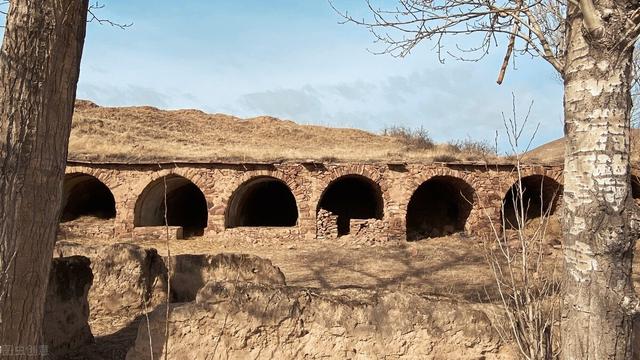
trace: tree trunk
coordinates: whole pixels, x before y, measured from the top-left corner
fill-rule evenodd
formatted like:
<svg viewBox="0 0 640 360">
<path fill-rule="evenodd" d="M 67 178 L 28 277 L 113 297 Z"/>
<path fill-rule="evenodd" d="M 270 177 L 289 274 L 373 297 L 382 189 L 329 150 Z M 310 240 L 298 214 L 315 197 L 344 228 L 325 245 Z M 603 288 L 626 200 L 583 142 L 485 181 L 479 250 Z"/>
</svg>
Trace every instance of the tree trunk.
<svg viewBox="0 0 640 360">
<path fill-rule="evenodd" d="M 0 61 L 0 345 L 23 346 L 35 346 L 42 343 L 41 334 L 44 300 L 59 217 L 62 182 L 65 170 L 68 142 L 80 62 L 85 35 L 88 0 L 11 0 L 9 9 Z"/>
<path fill-rule="evenodd" d="M 615 46 L 616 42 L 623 40 L 623 34 L 615 25 L 606 27 L 603 37 L 595 39 L 585 35 L 582 16 L 570 6 L 568 21 L 564 92 L 566 151 L 564 174 L 564 222 L 565 288 L 561 335 L 563 359 L 631 359 L 632 317 L 624 311 L 625 296 L 633 294 L 631 278 L 633 254 L 637 232 L 635 218 L 637 209 L 631 196 L 630 177 L 630 118 L 631 104 L 630 89 L 633 46 Z"/>
</svg>

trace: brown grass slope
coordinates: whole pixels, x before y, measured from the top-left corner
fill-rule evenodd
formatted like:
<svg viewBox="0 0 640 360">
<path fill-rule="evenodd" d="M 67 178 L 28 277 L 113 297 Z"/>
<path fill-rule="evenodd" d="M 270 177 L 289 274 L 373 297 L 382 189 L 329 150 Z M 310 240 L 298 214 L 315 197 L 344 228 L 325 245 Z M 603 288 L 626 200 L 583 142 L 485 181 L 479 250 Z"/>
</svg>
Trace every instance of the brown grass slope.
<svg viewBox="0 0 640 360">
<path fill-rule="evenodd" d="M 550 164 L 562 164 L 564 160 L 565 142 L 565 137 L 558 139 L 542 145 L 524 154 L 524 161 L 528 162 Z M 640 154 L 638 150 L 640 150 L 640 129 L 632 129 L 631 138 L 631 150 L 632 162 L 636 164 L 640 161 Z"/>
<path fill-rule="evenodd" d="M 209 114 L 196 110 L 183 110 L 167 111 L 149 107 L 127 107 L 117 108 L 101 107 L 88 101 L 77 101 L 70 138 L 69 159 L 82 161 L 140 162 L 183 161 L 206 162 L 229 162 L 233 161 L 256 162 L 293 161 L 357 161 L 361 162 L 378 161 L 480 161 L 487 155 L 452 149 L 452 145 L 437 145 L 429 149 L 415 149 L 397 137 L 377 135 L 360 130 L 303 125 L 266 116 L 244 119 L 222 114 Z"/>
</svg>

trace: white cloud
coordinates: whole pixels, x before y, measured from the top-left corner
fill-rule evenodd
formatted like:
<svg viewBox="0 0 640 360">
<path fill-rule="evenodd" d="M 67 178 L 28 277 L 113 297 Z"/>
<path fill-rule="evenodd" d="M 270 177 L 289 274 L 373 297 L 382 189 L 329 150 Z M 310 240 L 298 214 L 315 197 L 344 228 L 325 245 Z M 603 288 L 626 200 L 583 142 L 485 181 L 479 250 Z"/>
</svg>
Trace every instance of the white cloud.
<svg viewBox="0 0 640 360">
<path fill-rule="evenodd" d="M 560 136 L 559 122 L 561 99 L 559 91 L 544 92 L 544 88 L 538 89 L 525 83 L 512 87 L 497 86 L 464 67 L 451 67 L 452 71 L 425 70 L 402 76 L 395 75 L 375 81 L 358 81 L 316 85 L 309 84 L 298 88 L 287 88 L 249 93 L 240 96 L 231 107 L 235 112 L 244 116 L 252 116 L 265 114 L 307 123 L 363 128 L 372 131 L 378 131 L 386 126 L 397 125 L 412 127 L 424 127 L 439 141 L 466 138 L 483 139 L 493 142 L 496 129 L 501 133 L 501 147 L 505 148 L 506 140 L 501 113 L 510 113 L 512 106 L 512 91 L 516 93 L 518 105 L 523 113 L 531 100 L 536 100 L 530 121 L 531 131 L 539 121 L 541 128 L 535 143 L 541 143 Z"/>
</svg>

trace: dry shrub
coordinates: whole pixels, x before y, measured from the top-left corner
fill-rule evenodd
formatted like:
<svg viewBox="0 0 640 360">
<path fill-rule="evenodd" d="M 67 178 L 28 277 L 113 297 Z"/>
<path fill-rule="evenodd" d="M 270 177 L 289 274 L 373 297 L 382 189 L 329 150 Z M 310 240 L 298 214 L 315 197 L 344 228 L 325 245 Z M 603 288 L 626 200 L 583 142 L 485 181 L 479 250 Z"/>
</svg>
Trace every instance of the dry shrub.
<svg viewBox="0 0 640 360">
<path fill-rule="evenodd" d="M 457 156 L 450 154 L 443 154 L 435 156 L 434 155 L 433 161 L 436 162 L 442 162 L 444 163 L 455 162 L 459 160 Z"/>
<path fill-rule="evenodd" d="M 505 341 L 510 340 L 516 344 L 522 358 L 529 360 L 549 360 L 558 358 L 559 346 L 558 326 L 560 319 L 561 293 L 561 284 L 555 264 L 559 261 L 550 249 L 547 239 L 550 225 L 550 209 L 543 213 L 542 217 L 533 221 L 527 220 L 528 205 L 524 200 L 521 178 L 519 173 L 514 203 L 517 221 L 516 229 L 499 231 L 494 227 L 493 237 L 485 243 L 485 254 L 493 272 L 498 291 L 498 297 L 505 313 L 507 322 L 495 326 Z M 502 229 L 506 228 L 506 220 L 502 221 Z"/>
<path fill-rule="evenodd" d="M 517 179 L 512 205 L 515 210 L 515 229 L 507 231 L 504 203 L 502 207 L 502 224 L 495 224 L 489 216 L 493 236 L 484 243 L 485 255 L 493 273 L 497 289 L 497 300 L 501 304 L 507 320 L 496 325 L 496 329 L 504 340 L 514 342 L 519 352 L 520 358 L 530 360 L 549 360 L 558 358 L 560 346 L 559 330 L 562 284 L 556 268 L 557 260 L 547 241 L 549 234 L 552 207 L 543 208 L 543 184 L 540 185 L 540 218 L 533 221 L 527 218 L 530 204 L 525 200 L 520 152 L 518 146 L 520 137 L 529 117 L 530 108 L 521 124 L 516 121 L 515 100 L 512 119 L 507 119 L 503 117 L 515 159 L 514 171 Z"/>
<path fill-rule="evenodd" d="M 457 140 L 449 142 L 448 145 L 451 151 L 458 153 L 464 153 L 477 154 L 483 156 L 493 156 L 497 155 L 497 151 L 495 145 L 490 144 L 488 141 L 480 140 L 476 140 L 469 138 L 461 140 Z"/>
<path fill-rule="evenodd" d="M 428 131 L 421 126 L 421 127 L 414 129 L 401 126 L 391 126 L 386 128 L 382 131 L 382 135 L 395 138 L 399 140 L 408 148 L 414 150 L 430 150 L 435 148 L 436 144 L 430 136 Z"/>
</svg>

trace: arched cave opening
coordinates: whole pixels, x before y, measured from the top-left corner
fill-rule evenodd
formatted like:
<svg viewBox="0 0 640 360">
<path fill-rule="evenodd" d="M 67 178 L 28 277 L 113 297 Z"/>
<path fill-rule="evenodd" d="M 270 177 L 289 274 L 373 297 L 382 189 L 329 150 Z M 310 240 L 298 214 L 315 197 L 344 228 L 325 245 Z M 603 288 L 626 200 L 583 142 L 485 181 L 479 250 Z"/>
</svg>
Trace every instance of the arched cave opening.
<svg viewBox="0 0 640 360">
<path fill-rule="evenodd" d="M 540 175 L 532 175 L 521 179 L 522 188 L 521 197 L 518 188 L 518 183 L 514 184 L 509 190 L 503 200 L 503 222 L 505 229 L 518 229 L 529 221 L 547 215 L 553 215 L 556 210 L 559 198 L 562 194 L 562 186 L 556 181 L 546 176 Z"/>
<path fill-rule="evenodd" d="M 635 202 L 640 202 L 640 178 L 632 175 L 631 177 L 632 197 L 637 201 Z"/>
<path fill-rule="evenodd" d="M 461 179 L 449 176 L 436 176 L 424 182 L 415 190 L 408 204 L 406 218 L 406 230 L 407 240 L 412 241 L 424 238 L 444 236 L 458 232 L 464 231 L 467 220 L 472 211 L 475 191 L 468 183 Z"/>
<path fill-rule="evenodd" d="M 264 176 L 251 179 L 239 186 L 233 194 L 229 202 L 226 214 L 226 228 L 243 227 L 289 227 L 297 225 L 298 215 L 298 210 L 295 198 L 290 188 L 282 181 L 273 177 Z"/>
<path fill-rule="evenodd" d="M 166 220 L 168 226 L 181 226 L 185 237 L 204 235 L 204 230 L 207 226 L 208 211 L 205 196 L 198 187 L 186 178 L 176 175 L 168 175 L 154 181 L 147 186 L 138 199 L 135 209 L 134 225 L 138 227 L 149 226 L 165 226 L 165 207 L 166 209 Z M 166 207 L 165 204 L 165 181 L 166 183 Z"/>
<path fill-rule="evenodd" d="M 110 219 L 115 218 L 116 214 L 115 200 L 113 195 L 109 188 L 99 180 L 91 175 L 78 173 L 74 174 L 67 174 L 64 179 L 63 188 L 63 200 L 61 218 L 60 222 L 67 222 L 86 216 L 101 219 Z"/>
<path fill-rule="evenodd" d="M 347 235 L 350 231 L 350 219 L 383 219 L 383 201 L 382 192 L 379 185 L 370 179 L 360 175 L 345 175 L 331 182 L 322 195 L 318 206 L 318 210 L 323 209 L 337 216 L 338 236 Z"/>
</svg>

